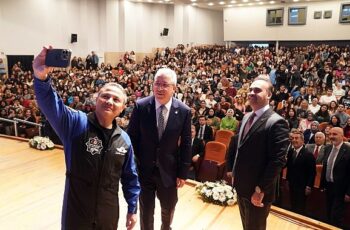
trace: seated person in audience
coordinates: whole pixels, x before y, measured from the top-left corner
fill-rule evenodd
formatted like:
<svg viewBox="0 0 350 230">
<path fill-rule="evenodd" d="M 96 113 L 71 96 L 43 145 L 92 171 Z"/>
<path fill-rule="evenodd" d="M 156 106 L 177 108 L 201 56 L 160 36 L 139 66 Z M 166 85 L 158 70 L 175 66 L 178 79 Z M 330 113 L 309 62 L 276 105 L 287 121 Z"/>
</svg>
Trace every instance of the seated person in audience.
<svg viewBox="0 0 350 230">
<path fill-rule="evenodd" d="M 26 137 L 26 129 L 33 128 L 35 128 L 35 126 L 30 124 L 23 123 L 19 123 L 21 124 L 18 127 L 18 134 L 22 137 Z M 25 109 L 24 111 L 24 115 L 23 120 L 30 122 L 36 123 L 36 119 L 31 109 Z"/>
<path fill-rule="evenodd" d="M 323 162 L 324 156 L 325 138 L 325 134 L 321 132 L 317 132 L 315 135 L 315 143 L 313 144 L 306 144 L 305 148 L 310 152 L 314 154 L 313 155 L 316 161 L 316 164 L 322 164 Z"/>
<path fill-rule="evenodd" d="M 350 139 L 350 118 L 348 118 L 347 121 L 346 126 L 343 128 L 344 132 L 344 136 L 347 140 L 348 142 Z"/>
<path fill-rule="evenodd" d="M 202 116 L 206 116 L 208 112 L 208 107 L 207 109 L 205 100 L 202 100 L 200 104 L 200 108 L 197 110 L 199 115 Z"/>
<path fill-rule="evenodd" d="M 333 93 L 337 100 L 340 100 L 341 97 L 345 96 L 345 91 L 346 90 L 342 89 L 342 84 L 340 82 L 336 81 L 335 83 L 335 87 L 333 89 Z"/>
<path fill-rule="evenodd" d="M 337 110 L 338 105 L 336 101 L 331 101 L 329 105 L 328 111 L 330 115 L 331 116 L 335 114 Z"/>
<path fill-rule="evenodd" d="M 336 97 L 333 95 L 333 91 L 332 88 L 328 88 L 327 91 L 326 95 L 322 95 L 320 98 L 319 102 L 321 103 L 319 104 L 325 104 L 329 105 L 331 101 L 337 101 Z"/>
<path fill-rule="evenodd" d="M 219 130 L 220 126 L 220 120 L 216 115 L 215 117 L 215 112 L 213 108 L 210 108 L 208 111 L 208 115 L 206 116 L 207 120 L 210 119 L 211 119 L 211 124 L 210 126 L 215 130 Z"/>
<path fill-rule="evenodd" d="M 332 143 L 330 139 L 329 133 L 331 128 L 332 128 L 332 126 L 328 124 L 325 128 L 323 132 L 325 135 L 325 145 L 333 144 Z"/>
<path fill-rule="evenodd" d="M 191 126 L 192 145 L 192 164 L 190 168 L 190 170 L 194 170 L 196 179 L 198 171 L 200 163 L 200 162 L 204 155 L 204 144 L 203 140 L 199 139 L 196 135 L 196 129 L 194 125 Z"/>
<path fill-rule="evenodd" d="M 206 124 L 206 120 L 205 116 L 199 116 L 199 123 L 196 129 L 197 137 L 198 138 L 206 143 L 213 140 L 214 138 L 213 133 L 213 129 L 209 126 Z"/>
<path fill-rule="evenodd" d="M 348 90 L 346 94 L 344 94 L 346 95 L 340 98 L 339 103 L 345 105 L 346 110 L 347 109 L 350 109 L 350 90 Z"/>
<path fill-rule="evenodd" d="M 239 123 L 234 116 L 234 110 L 232 109 L 228 109 L 226 115 L 221 121 L 220 126 L 220 130 L 229 130 L 235 132 L 237 132 L 238 127 Z"/>
<path fill-rule="evenodd" d="M 343 129 L 347 124 L 347 121 L 350 117 L 350 115 L 345 112 L 345 106 L 343 104 L 339 104 L 337 108 L 337 110 L 335 114 L 338 117 L 340 121 L 340 125 Z"/>
<path fill-rule="evenodd" d="M 304 143 L 307 144 L 311 144 L 315 143 L 315 135 L 319 130 L 319 123 L 317 121 L 313 121 L 310 126 L 310 129 L 306 129 L 303 134 L 304 136 Z"/>
<path fill-rule="evenodd" d="M 324 104 L 322 104 L 320 110 L 315 114 L 315 118 L 319 123 L 328 122 L 330 121 L 330 116 L 328 110 L 328 105 Z"/>
<path fill-rule="evenodd" d="M 318 104 L 318 98 L 316 98 L 318 97 L 314 98 L 313 97 L 312 102 L 309 106 L 309 110 L 314 114 L 315 114 L 319 111 L 321 106 Z"/>
<path fill-rule="evenodd" d="M 304 132 L 306 129 L 310 129 L 311 128 L 311 124 L 314 120 L 314 116 L 312 112 L 309 111 L 307 114 L 307 118 L 301 119 L 300 120 L 298 129 L 302 132 Z"/>
<path fill-rule="evenodd" d="M 297 110 L 297 117 L 301 119 L 303 118 L 307 118 L 307 116 L 309 109 L 308 110 L 309 105 L 307 101 L 308 100 L 303 99 L 305 100 L 302 100 L 298 109 Z"/>
<path fill-rule="evenodd" d="M 73 101 L 74 102 L 70 103 L 69 107 L 74 108 L 72 109 L 83 111 L 84 108 L 83 103 L 80 102 L 80 100 L 79 96 L 75 96 L 73 97 Z"/>
<path fill-rule="evenodd" d="M 288 122 L 289 128 L 291 131 L 294 127 L 294 129 L 297 129 L 299 125 L 299 120 L 296 115 L 295 109 L 294 108 L 290 108 L 288 114 L 286 116 L 286 121 Z"/>
<path fill-rule="evenodd" d="M 291 207 L 291 211 L 301 214 L 305 213 L 306 202 L 307 196 L 311 195 L 311 190 L 313 187 L 316 174 L 316 162 L 311 152 L 307 150 L 304 146 L 303 133 L 299 131 L 293 131 L 291 135 L 292 142 L 291 143 L 293 147 L 288 153 L 287 158 L 287 179 L 289 186 L 289 191 Z"/>
<path fill-rule="evenodd" d="M 242 121 L 243 117 L 244 117 L 244 113 L 238 109 L 234 107 L 236 106 L 232 105 L 231 108 L 233 109 L 234 113 L 234 117 L 235 117 L 237 121 Z"/>
<path fill-rule="evenodd" d="M 333 127 L 340 127 L 340 120 L 337 115 L 332 115 L 330 119 L 329 124 L 330 125 Z"/>
</svg>

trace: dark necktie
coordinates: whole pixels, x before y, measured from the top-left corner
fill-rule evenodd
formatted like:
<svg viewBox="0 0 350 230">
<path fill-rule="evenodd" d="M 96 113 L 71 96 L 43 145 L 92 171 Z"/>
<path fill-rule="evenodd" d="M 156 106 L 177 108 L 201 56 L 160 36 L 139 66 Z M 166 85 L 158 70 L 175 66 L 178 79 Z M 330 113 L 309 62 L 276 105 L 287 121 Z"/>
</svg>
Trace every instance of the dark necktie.
<svg viewBox="0 0 350 230">
<path fill-rule="evenodd" d="M 255 113 L 252 113 L 249 118 L 246 124 L 245 125 L 244 129 L 243 136 L 242 140 L 245 138 L 253 123 L 254 119 L 256 115 Z"/>
<path fill-rule="evenodd" d="M 293 150 L 293 152 L 292 156 L 293 162 L 296 160 L 297 156 L 297 152 L 294 148 Z"/>
<path fill-rule="evenodd" d="M 158 118 L 158 132 L 159 140 L 160 140 L 163 134 L 165 128 L 164 113 L 163 115 L 165 108 L 165 107 L 166 106 L 162 105 L 161 104 Z"/>
<path fill-rule="evenodd" d="M 199 133 L 198 132 L 198 137 L 199 139 L 203 139 L 203 132 L 204 126 L 200 126 Z"/>
</svg>

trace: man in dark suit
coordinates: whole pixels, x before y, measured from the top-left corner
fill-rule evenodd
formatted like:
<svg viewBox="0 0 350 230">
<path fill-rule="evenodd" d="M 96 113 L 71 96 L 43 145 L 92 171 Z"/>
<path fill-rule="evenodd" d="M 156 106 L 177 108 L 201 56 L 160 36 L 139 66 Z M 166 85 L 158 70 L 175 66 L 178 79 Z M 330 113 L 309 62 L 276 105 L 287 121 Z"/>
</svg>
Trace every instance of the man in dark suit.
<svg viewBox="0 0 350 230">
<path fill-rule="evenodd" d="M 296 130 L 291 133 L 292 143 L 293 149 L 292 147 L 288 153 L 287 160 L 287 178 L 289 186 L 289 191 L 291 207 L 292 211 L 300 214 L 304 214 L 306 205 L 307 196 L 311 194 L 311 190 L 314 184 L 316 173 L 316 162 L 311 152 L 308 151 L 304 146 L 304 137 L 302 132 Z"/>
<path fill-rule="evenodd" d="M 324 146 L 325 140 L 325 134 L 321 132 L 317 132 L 315 135 L 315 144 L 306 144 L 305 149 L 312 153 L 316 161 L 316 164 L 323 164 L 324 154 L 325 144 Z"/>
<path fill-rule="evenodd" d="M 133 145 L 137 163 L 141 187 L 140 200 L 141 230 L 150 230 L 154 229 L 154 220 L 155 194 L 159 198 L 161 208 L 162 230 L 166 230 L 171 229 L 171 225 L 177 201 L 177 189 L 183 186 L 187 177 L 188 171 L 191 164 L 191 118 L 190 109 L 183 103 L 173 97 L 176 87 L 177 79 L 174 71 L 167 68 L 162 68 L 156 73 L 153 86 L 154 92 L 154 96 L 150 96 L 137 101 L 130 120 L 128 131 Z"/>
<path fill-rule="evenodd" d="M 312 121 L 310 125 L 310 129 L 306 129 L 304 132 L 304 143 L 307 144 L 314 144 L 315 142 L 315 135 L 317 131 L 318 133 L 319 129 L 319 122 L 315 121 Z"/>
<path fill-rule="evenodd" d="M 190 168 L 190 172 L 191 171 L 193 170 L 194 174 L 195 174 L 193 179 L 196 179 L 200 163 L 203 158 L 204 152 L 204 141 L 197 138 L 196 133 L 196 127 L 193 125 L 191 125 L 191 134 L 192 152 L 192 164 Z"/>
<path fill-rule="evenodd" d="M 323 168 L 321 178 L 321 183 L 320 188 L 326 190 L 326 195 L 327 215 L 329 223 L 338 227 L 342 227 L 344 216 L 345 206 L 345 202 L 350 202 L 350 147 L 349 143 L 344 143 L 343 140 L 344 134 L 342 129 L 338 127 L 335 127 L 330 129 L 329 135 L 332 145 L 326 146 L 325 153 L 325 159 L 323 163 Z"/>
<path fill-rule="evenodd" d="M 206 143 L 213 140 L 213 130 L 210 126 L 206 124 L 206 117 L 204 116 L 199 116 L 199 124 L 196 129 L 197 137 L 198 138 L 202 140 Z"/>
<path fill-rule="evenodd" d="M 271 98 L 272 86 L 271 82 L 267 78 L 259 77 L 250 85 L 248 98 L 253 111 L 246 114 L 243 120 L 239 135 L 237 151 L 234 161 L 233 172 L 233 180 L 238 196 L 238 201 L 243 227 L 245 229 L 266 229 L 266 220 L 272 203 L 275 197 L 277 178 L 286 162 L 286 149 L 288 145 L 288 124 L 284 119 L 269 108 L 269 99 Z"/>
</svg>

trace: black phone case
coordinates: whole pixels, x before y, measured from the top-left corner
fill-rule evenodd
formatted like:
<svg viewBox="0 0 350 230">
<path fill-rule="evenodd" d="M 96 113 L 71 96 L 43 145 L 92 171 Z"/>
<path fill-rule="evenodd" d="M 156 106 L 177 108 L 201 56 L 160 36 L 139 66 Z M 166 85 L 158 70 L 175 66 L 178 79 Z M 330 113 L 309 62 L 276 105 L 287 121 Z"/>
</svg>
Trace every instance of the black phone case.
<svg viewBox="0 0 350 230">
<path fill-rule="evenodd" d="M 50 49 L 46 51 L 48 52 L 47 53 L 45 61 L 45 65 L 51 67 L 56 67 L 65 68 L 69 66 L 70 64 L 71 55 L 71 51 L 66 49 Z"/>
</svg>

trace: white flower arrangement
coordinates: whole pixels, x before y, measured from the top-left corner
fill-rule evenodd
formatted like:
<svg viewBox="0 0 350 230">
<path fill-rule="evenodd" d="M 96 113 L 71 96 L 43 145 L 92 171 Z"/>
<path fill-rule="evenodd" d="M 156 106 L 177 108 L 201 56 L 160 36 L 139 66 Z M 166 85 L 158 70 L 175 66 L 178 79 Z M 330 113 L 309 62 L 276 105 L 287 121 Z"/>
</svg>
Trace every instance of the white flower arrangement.
<svg viewBox="0 0 350 230">
<path fill-rule="evenodd" d="M 34 136 L 33 138 L 29 140 L 29 146 L 33 148 L 35 148 L 39 150 L 50 150 L 54 148 L 54 144 L 48 137 Z"/>
<path fill-rule="evenodd" d="M 217 182 L 206 182 L 199 184 L 201 185 L 196 186 L 196 190 L 199 195 L 204 202 L 212 203 L 224 206 L 230 206 L 234 205 L 237 201 L 237 194 L 235 190 L 235 189 L 228 185 L 227 185 L 225 181 L 219 181 Z"/>
</svg>

